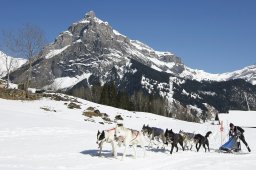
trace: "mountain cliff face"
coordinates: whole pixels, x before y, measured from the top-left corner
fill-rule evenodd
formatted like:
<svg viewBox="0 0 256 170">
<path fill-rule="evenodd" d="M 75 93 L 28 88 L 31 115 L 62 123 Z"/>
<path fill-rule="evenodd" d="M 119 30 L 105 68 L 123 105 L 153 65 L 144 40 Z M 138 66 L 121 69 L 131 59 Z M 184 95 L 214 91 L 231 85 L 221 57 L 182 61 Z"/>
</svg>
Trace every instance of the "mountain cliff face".
<svg viewBox="0 0 256 170">
<path fill-rule="evenodd" d="M 225 112 L 229 109 L 245 109 L 244 98 L 244 93 L 248 94 L 249 101 L 252 108 L 256 109 L 256 88 L 252 85 L 256 71 L 256 66 L 252 66 L 236 72 L 221 74 L 211 74 L 189 68 L 183 64 L 180 58 L 169 52 L 159 52 L 136 40 L 132 40 L 116 31 L 106 22 L 104 22 L 96 17 L 93 11 L 87 13 L 83 19 L 71 25 L 68 30 L 63 32 L 57 37 L 53 43 L 45 47 L 35 59 L 33 64 L 31 84 L 35 87 L 57 90 L 61 89 L 71 94 L 108 105 L 108 100 L 115 98 L 119 99 L 110 105 L 117 107 L 126 107 L 131 110 L 151 111 L 158 114 L 191 120 L 200 120 L 213 117 L 216 112 Z M 27 71 L 27 66 L 23 66 L 18 70 L 12 73 L 11 77 L 14 82 L 19 83 L 23 81 Z M 119 102 L 120 100 L 128 102 L 129 106 Z M 144 99 L 139 100 L 140 96 Z M 241 80 L 232 80 L 241 78 Z"/>
<path fill-rule="evenodd" d="M 33 67 L 33 76 L 32 84 L 42 87 L 51 83 L 53 83 L 56 78 L 71 77 L 76 77 L 80 80 L 89 75 L 87 74 L 101 75 L 101 82 L 105 82 L 109 79 L 105 74 L 115 66 L 118 70 L 119 77 L 122 77 L 129 66 L 131 59 L 135 60 L 147 66 L 157 70 L 172 73 L 180 72 L 184 69 L 184 65 L 181 63 L 181 59 L 169 52 L 159 52 L 138 41 L 132 40 L 116 31 L 106 22 L 104 22 L 97 18 L 93 12 L 90 12 L 85 15 L 85 18 L 78 22 L 74 23 L 65 31 L 60 34 L 53 43 L 46 47 L 44 49 L 40 54 L 37 61 Z M 18 72 L 14 79 L 15 81 L 19 79 L 20 75 Z"/>
</svg>

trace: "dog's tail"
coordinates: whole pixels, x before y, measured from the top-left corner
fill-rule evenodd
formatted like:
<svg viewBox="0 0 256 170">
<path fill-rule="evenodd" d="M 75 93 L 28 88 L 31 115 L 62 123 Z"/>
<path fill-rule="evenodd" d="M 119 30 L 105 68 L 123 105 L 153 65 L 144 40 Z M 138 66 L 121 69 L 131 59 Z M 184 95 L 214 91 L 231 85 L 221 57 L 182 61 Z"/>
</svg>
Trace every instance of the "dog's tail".
<svg viewBox="0 0 256 170">
<path fill-rule="evenodd" d="M 208 131 L 205 136 L 206 138 L 210 137 L 208 136 L 213 132 L 209 131 Z"/>
</svg>

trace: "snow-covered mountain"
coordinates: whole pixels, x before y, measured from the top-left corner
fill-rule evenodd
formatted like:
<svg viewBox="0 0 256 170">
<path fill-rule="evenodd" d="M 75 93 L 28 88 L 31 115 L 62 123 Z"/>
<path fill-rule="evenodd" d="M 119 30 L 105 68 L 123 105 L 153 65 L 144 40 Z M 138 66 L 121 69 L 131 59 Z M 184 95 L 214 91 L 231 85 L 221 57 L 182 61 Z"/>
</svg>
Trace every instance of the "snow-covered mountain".
<svg viewBox="0 0 256 170">
<path fill-rule="evenodd" d="M 65 31 L 60 34 L 53 43 L 46 47 L 43 50 L 38 57 L 40 61 L 34 67 L 35 79 L 34 84 L 40 86 L 44 86 L 59 80 L 66 81 L 65 78 L 76 77 L 77 79 L 71 86 L 82 80 L 90 75 L 101 75 L 101 82 L 103 83 L 107 81 L 107 72 L 116 66 L 119 77 L 122 77 L 130 66 L 131 60 L 135 60 L 156 70 L 161 71 L 163 70 L 169 73 L 174 73 L 183 69 L 183 65 L 178 57 L 169 52 L 159 52 L 138 41 L 131 40 L 114 29 L 106 22 L 104 22 L 95 16 L 95 12 L 91 12 L 87 13 L 81 21 L 74 23 Z M 65 85 L 60 87 L 66 87 Z"/>
<path fill-rule="evenodd" d="M 250 79 L 251 84 L 256 85 L 256 75 L 255 75 L 253 77 L 252 75 L 251 81 Z"/>
<path fill-rule="evenodd" d="M 256 74 L 256 65 L 252 65 L 236 71 L 219 74 L 214 74 L 208 73 L 202 70 L 191 69 L 191 68 L 185 66 L 185 68 L 184 70 L 179 76 L 190 79 L 194 79 L 198 81 L 206 80 L 215 81 L 226 81 L 236 79 L 243 79 L 253 84 L 254 85 L 256 84 L 255 80 Z"/>
<path fill-rule="evenodd" d="M 163 52 L 157 51 L 137 40 L 131 40 L 126 36 L 113 29 L 108 23 L 103 21 L 96 17 L 94 12 L 90 11 L 85 16 L 83 19 L 71 25 L 68 30 L 61 33 L 52 44 L 44 48 L 39 57 L 40 63 L 35 66 L 34 67 L 34 71 L 38 73 L 45 72 L 40 78 L 36 76 L 34 84 L 38 86 L 44 86 L 52 83 L 59 84 L 63 84 L 58 88 L 65 88 L 70 87 L 92 74 L 104 75 L 109 70 L 115 66 L 120 77 L 124 76 L 126 69 L 132 61 L 130 60 L 135 60 L 149 67 L 161 72 L 166 72 L 178 77 L 200 81 L 204 80 L 221 81 L 225 81 L 233 79 L 244 79 L 249 82 L 253 82 L 252 80 L 256 73 L 256 64 L 237 71 L 220 74 L 214 74 L 208 73 L 202 70 L 198 70 L 187 67 L 181 60 L 181 59 L 170 52 Z M 106 82 L 106 76 L 102 76 L 102 83 Z M 64 83 L 71 80 L 70 79 L 74 78 L 71 83 Z M 41 63 L 45 63 L 44 67 L 40 64 Z M 50 68 L 51 72 L 47 72 Z M 43 75 L 46 78 L 42 78 Z"/>
<path fill-rule="evenodd" d="M 22 58 L 14 58 L 7 55 L 1 51 L 0 52 L 0 78 L 5 76 L 6 74 L 7 69 L 6 68 L 6 64 L 7 64 L 9 68 L 10 64 L 10 62 L 12 62 L 11 67 L 11 71 L 18 69 L 20 67 L 27 62 L 27 60 Z M 6 62 L 7 60 L 7 63 Z"/>
<path fill-rule="evenodd" d="M 207 73 L 203 71 L 191 69 L 184 64 L 179 57 L 170 52 L 160 52 L 155 50 L 139 41 L 130 39 L 111 27 L 109 23 L 103 21 L 96 17 L 94 12 L 89 11 L 82 20 L 74 23 L 57 37 L 54 42 L 44 48 L 36 58 L 33 64 L 31 84 L 35 87 L 40 88 L 44 88 L 56 90 L 61 89 L 66 91 L 67 93 L 98 102 L 124 108 L 125 103 L 130 103 L 129 108 L 135 110 L 149 111 L 167 116 L 178 117 L 182 119 L 195 120 L 190 117 L 205 119 L 212 117 L 216 112 L 227 112 L 230 108 L 235 109 L 246 109 L 246 103 L 244 103 L 244 93 L 247 93 L 250 104 L 252 109 L 256 109 L 256 86 L 252 85 L 255 74 L 255 66 L 251 66 L 235 72 L 220 74 L 221 75 Z M 28 67 L 25 66 L 12 73 L 11 78 L 16 83 L 21 83 L 26 76 Z M 143 101 L 140 97 L 142 92 L 144 96 Z M 115 89 L 110 83 L 114 83 Z M 113 101 L 109 102 L 111 96 Z M 126 100 L 124 103 L 118 102 Z M 119 92 L 114 95 L 109 93 L 115 93 Z"/>
</svg>

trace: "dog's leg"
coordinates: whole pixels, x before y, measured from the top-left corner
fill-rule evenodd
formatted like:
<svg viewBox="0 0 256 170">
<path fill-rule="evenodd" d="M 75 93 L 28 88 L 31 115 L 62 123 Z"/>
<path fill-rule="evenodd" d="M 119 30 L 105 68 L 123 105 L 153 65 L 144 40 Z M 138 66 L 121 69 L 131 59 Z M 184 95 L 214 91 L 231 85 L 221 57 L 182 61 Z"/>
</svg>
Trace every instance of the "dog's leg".
<svg viewBox="0 0 256 170">
<path fill-rule="evenodd" d="M 189 148 L 188 147 L 188 142 L 186 141 L 184 141 L 184 149 L 185 147 L 188 151 Z"/>
<path fill-rule="evenodd" d="M 198 150 L 198 143 L 197 141 L 195 148 L 196 146 L 196 150 Z"/>
<path fill-rule="evenodd" d="M 162 149 L 165 149 L 165 145 L 168 145 L 166 144 L 167 142 L 165 138 L 164 135 L 161 135 L 162 147 Z"/>
<path fill-rule="evenodd" d="M 123 153 L 122 160 L 124 160 L 126 156 L 126 152 L 127 146 L 129 144 L 125 144 L 125 148 Z"/>
<path fill-rule="evenodd" d="M 136 147 L 137 149 L 136 145 L 132 145 L 134 152 L 134 156 L 135 160 L 137 158 Z"/>
<path fill-rule="evenodd" d="M 99 156 L 101 156 L 101 154 L 103 146 L 103 142 L 100 142 L 99 147 L 100 151 L 99 149 Z"/>
<path fill-rule="evenodd" d="M 183 141 L 180 141 L 179 144 L 181 145 L 183 152 L 185 149 L 183 145 Z M 188 147 L 188 146 L 187 145 L 187 147 Z"/>
<path fill-rule="evenodd" d="M 210 153 L 209 144 L 209 143 L 207 143 L 208 150 Z"/>
<path fill-rule="evenodd" d="M 175 146 L 176 148 L 176 152 L 178 152 L 178 147 L 176 142 Z"/>
<path fill-rule="evenodd" d="M 115 149 L 116 147 L 114 141 L 111 142 L 112 148 L 112 152 L 114 153 L 112 153 L 115 158 L 116 158 L 117 154 L 116 150 Z"/>
<path fill-rule="evenodd" d="M 152 139 L 151 135 L 148 136 L 149 140 L 148 148 L 149 150 L 152 146 L 151 147 L 152 143 Z"/>
<path fill-rule="evenodd" d="M 206 153 L 207 150 L 204 142 L 203 146 L 205 150 Z"/>
<path fill-rule="evenodd" d="M 154 143 L 154 136 L 153 138 L 152 134 L 149 136 L 150 140 L 150 147 L 152 150 Z"/>
<path fill-rule="evenodd" d="M 156 143 L 154 144 L 157 145 L 157 149 L 159 149 L 159 144 L 160 142 L 158 136 L 155 136 L 154 138 Z"/>
<path fill-rule="evenodd" d="M 144 159 L 146 156 L 146 150 L 145 143 L 145 139 L 142 135 L 142 138 L 140 140 L 140 145 L 143 149 L 144 155 Z"/>
<path fill-rule="evenodd" d="M 148 149 L 152 148 L 151 147 L 151 144 L 152 140 L 151 138 L 148 145 Z"/>
<path fill-rule="evenodd" d="M 162 145 L 162 149 L 165 149 L 165 143 L 163 141 Z"/>
<path fill-rule="evenodd" d="M 146 156 L 146 150 L 144 145 L 140 146 L 143 148 L 144 155 L 144 159 Z"/>
<path fill-rule="evenodd" d="M 171 149 L 170 154 L 172 154 L 174 146 L 173 142 L 172 145 Z"/>
<path fill-rule="evenodd" d="M 198 152 L 201 146 L 201 143 L 199 143 L 199 145 L 197 149 L 197 153 Z"/>
<path fill-rule="evenodd" d="M 157 137 L 154 137 L 152 138 L 154 146 L 156 146 L 158 150 L 158 142 Z"/>
<path fill-rule="evenodd" d="M 157 140 L 158 138 L 158 149 L 163 149 L 163 145 L 162 144 L 164 143 L 161 137 L 162 136 L 158 136 Z"/>
<path fill-rule="evenodd" d="M 185 140 L 183 142 L 184 149 L 185 147 L 188 151 L 189 149 L 188 143 L 189 143 L 187 139 L 185 137 Z"/>
<path fill-rule="evenodd" d="M 169 146 L 168 145 L 168 144 L 166 140 L 164 139 L 162 139 L 162 149 L 166 150 L 164 149 Z"/>
</svg>

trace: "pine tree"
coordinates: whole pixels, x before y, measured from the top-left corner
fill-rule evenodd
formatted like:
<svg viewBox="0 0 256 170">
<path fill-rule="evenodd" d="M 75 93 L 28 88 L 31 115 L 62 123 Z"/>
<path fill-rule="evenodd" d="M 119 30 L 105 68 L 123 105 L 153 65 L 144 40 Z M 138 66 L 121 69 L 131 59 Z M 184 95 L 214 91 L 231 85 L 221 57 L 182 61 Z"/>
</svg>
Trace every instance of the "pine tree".
<svg viewBox="0 0 256 170">
<path fill-rule="evenodd" d="M 117 104 L 117 92 L 116 87 L 114 83 L 115 82 L 112 82 L 104 84 L 101 94 L 100 99 L 100 103 L 103 104 L 111 106 L 114 106 L 114 108 Z"/>
<path fill-rule="evenodd" d="M 123 92 L 119 91 L 117 97 L 117 107 L 129 110 L 129 108 L 130 102 L 129 97 L 127 92 Z"/>
</svg>

